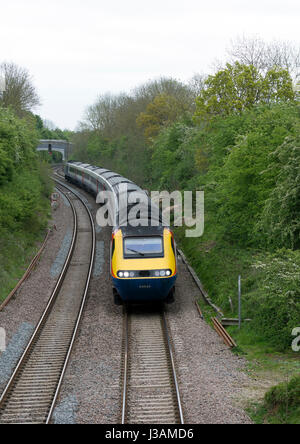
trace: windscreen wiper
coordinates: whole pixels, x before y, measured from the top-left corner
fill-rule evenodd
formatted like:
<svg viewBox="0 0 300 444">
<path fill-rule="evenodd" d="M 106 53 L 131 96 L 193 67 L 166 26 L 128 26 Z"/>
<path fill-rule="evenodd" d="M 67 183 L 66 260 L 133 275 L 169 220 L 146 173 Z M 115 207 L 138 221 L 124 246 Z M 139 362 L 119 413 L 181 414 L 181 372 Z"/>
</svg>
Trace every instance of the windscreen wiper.
<svg viewBox="0 0 300 444">
<path fill-rule="evenodd" d="M 142 256 L 145 256 L 145 254 L 141 252 L 127 247 L 126 249 Z"/>
</svg>

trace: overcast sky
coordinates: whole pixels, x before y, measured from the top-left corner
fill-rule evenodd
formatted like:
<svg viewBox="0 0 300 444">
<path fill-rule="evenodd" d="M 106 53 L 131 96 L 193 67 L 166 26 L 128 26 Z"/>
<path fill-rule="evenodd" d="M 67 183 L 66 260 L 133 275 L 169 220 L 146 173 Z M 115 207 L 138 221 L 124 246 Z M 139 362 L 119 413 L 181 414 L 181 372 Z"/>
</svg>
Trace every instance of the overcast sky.
<svg viewBox="0 0 300 444">
<path fill-rule="evenodd" d="M 162 76 L 167 76 L 186 81 L 199 72 L 210 73 L 215 59 L 224 59 L 226 49 L 230 44 L 230 39 L 243 35 L 251 37 L 257 35 L 268 41 L 280 39 L 299 43 L 300 0 L 155 0 L 147 1 L 139 0 L 0 0 L 0 61 L 13 62 L 28 69 L 32 75 L 43 105 L 35 110 L 45 119 L 49 119 L 62 128 L 74 129 L 88 105 L 93 103 L 98 95 L 109 91 L 115 93 L 123 91 L 127 92 L 145 81 Z"/>
</svg>

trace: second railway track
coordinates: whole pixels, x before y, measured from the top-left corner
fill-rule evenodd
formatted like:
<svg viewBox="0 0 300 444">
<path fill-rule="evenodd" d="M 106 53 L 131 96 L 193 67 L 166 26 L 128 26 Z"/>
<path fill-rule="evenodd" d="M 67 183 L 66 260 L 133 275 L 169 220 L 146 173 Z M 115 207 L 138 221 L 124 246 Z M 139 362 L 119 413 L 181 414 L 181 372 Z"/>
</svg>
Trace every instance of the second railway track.
<svg viewBox="0 0 300 444">
<path fill-rule="evenodd" d="M 123 385 L 122 424 L 184 424 L 184 421 L 173 353 L 165 315 L 162 310 L 154 311 L 133 309 L 127 308 L 125 312 L 124 329 L 124 350 Z"/>
<path fill-rule="evenodd" d="M 88 208 L 78 195 L 70 192 L 72 190 L 59 182 L 60 189 L 68 190 L 66 194 L 72 208 L 74 220 L 74 228 L 73 237 L 69 253 L 59 279 L 42 317 L 7 386 L 0 399 L 0 424 L 23 423 L 49 423 L 50 421 L 81 318 L 88 290 L 94 261 L 95 249 L 95 231 L 93 219 Z"/>
</svg>

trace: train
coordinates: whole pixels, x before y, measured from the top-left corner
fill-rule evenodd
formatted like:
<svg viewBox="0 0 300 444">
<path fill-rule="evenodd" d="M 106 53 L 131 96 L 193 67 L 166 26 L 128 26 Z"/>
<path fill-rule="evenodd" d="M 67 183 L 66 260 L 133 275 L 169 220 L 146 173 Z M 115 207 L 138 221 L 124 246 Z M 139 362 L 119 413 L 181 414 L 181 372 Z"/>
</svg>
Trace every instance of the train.
<svg viewBox="0 0 300 444">
<path fill-rule="evenodd" d="M 176 244 L 173 232 L 164 221 L 159 208 L 151 200 L 147 192 L 131 181 L 110 170 L 75 161 L 68 161 L 65 166 L 65 180 L 84 189 L 95 196 L 99 196 L 107 190 L 112 198 L 113 215 L 111 219 L 112 231 L 110 250 L 110 269 L 114 301 L 115 305 L 147 303 L 174 303 L 175 286 L 177 275 L 177 263 Z M 135 199 L 139 202 L 138 211 L 134 212 L 134 203 Z"/>
</svg>

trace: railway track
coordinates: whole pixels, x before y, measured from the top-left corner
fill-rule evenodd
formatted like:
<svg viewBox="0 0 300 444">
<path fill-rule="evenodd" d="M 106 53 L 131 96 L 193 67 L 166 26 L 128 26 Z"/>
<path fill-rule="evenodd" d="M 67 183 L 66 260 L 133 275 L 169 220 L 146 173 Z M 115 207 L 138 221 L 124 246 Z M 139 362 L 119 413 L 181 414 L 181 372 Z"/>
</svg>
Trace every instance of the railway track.
<svg viewBox="0 0 300 444">
<path fill-rule="evenodd" d="M 165 314 L 161 310 L 149 312 L 149 308 L 145 310 L 127 308 L 124 313 L 123 368 L 123 391 L 122 414 L 122 424 L 184 424 L 184 421 L 172 349 Z"/>
<path fill-rule="evenodd" d="M 57 186 L 60 191 L 64 188 L 64 193 L 70 204 L 73 213 L 74 225 L 73 236 L 69 253 L 58 281 L 46 308 L 31 339 L 18 364 L 0 399 L 0 424 L 23 423 L 49 423 L 50 421 L 81 318 L 88 290 L 94 261 L 95 247 L 95 229 L 93 219 L 83 200 L 68 187 L 59 182 Z"/>
</svg>

